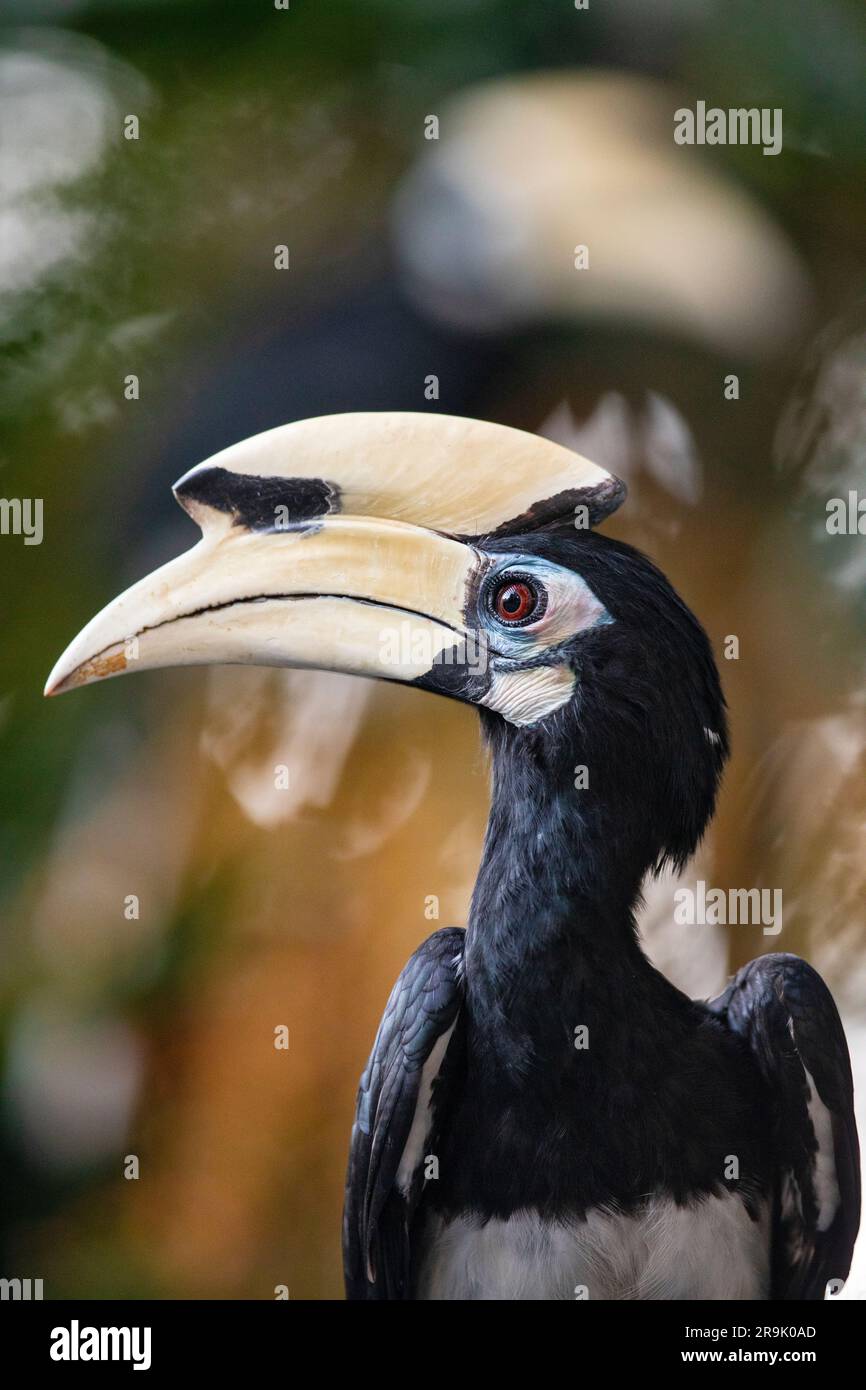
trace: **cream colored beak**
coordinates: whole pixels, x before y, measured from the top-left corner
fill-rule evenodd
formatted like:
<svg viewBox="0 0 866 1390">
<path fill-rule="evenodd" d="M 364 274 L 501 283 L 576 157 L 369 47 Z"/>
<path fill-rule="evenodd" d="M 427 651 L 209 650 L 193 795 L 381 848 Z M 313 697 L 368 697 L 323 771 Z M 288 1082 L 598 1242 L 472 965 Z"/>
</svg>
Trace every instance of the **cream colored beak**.
<svg viewBox="0 0 866 1390">
<path fill-rule="evenodd" d="M 191 550 L 134 585 L 102 610 L 71 643 L 52 670 L 44 693 L 52 695 L 122 673 L 158 667 L 216 663 L 309 666 L 407 682 L 427 674 L 442 653 L 467 639 L 463 616 L 468 580 L 478 558 L 470 546 L 404 523 L 338 516 L 315 528 L 262 533 L 236 528 L 226 519 Z"/>
<path fill-rule="evenodd" d="M 420 681 L 448 662 L 481 675 L 487 655 L 476 626 L 467 625 L 467 614 L 488 560 L 472 541 L 487 534 L 519 534 L 579 510 L 591 526 L 619 504 L 625 489 L 612 475 L 571 451 L 524 432 L 480 421 L 428 414 L 383 413 L 331 416 L 297 422 L 242 441 L 193 469 L 175 487 L 176 498 L 203 529 L 200 544 L 136 584 L 102 610 L 71 643 L 51 672 L 45 691 L 49 696 L 124 672 L 179 665 L 229 663 L 318 667 L 402 681 Z M 437 670 L 436 687 L 456 695 L 455 681 Z"/>
</svg>

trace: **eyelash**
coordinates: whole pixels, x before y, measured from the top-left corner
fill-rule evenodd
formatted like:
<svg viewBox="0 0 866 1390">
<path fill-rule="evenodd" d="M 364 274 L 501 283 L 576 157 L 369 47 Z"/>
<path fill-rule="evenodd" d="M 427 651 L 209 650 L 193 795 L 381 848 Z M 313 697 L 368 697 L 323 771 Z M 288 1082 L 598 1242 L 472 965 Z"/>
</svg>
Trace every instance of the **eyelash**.
<svg viewBox="0 0 866 1390">
<path fill-rule="evenodd" d="M 547 590 L 534 575 L 520 571 L 505 571 L 496 576 L 489 584 L 486 595 L 486 608 L 491 617 L 506 630 L 515 630 L 538 621 L 545 613 L 548 601 Z M 523 617 L 512 621 L 500 615 L 496 610 L 497 597 L 510 586 L 526 586 L 535 597 L 535 602 L 530 612 Z"/>
</svg>

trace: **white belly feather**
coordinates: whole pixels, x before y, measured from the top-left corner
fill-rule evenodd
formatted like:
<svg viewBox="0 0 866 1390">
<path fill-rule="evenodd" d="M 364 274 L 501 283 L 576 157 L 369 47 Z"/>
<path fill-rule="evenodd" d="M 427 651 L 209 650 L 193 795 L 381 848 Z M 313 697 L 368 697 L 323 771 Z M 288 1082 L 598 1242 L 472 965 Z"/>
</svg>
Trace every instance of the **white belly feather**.
<svg viewBox="0 0 866 1390">
<path fill-rule="evenodd" d="M 463 1215 L 447 1223 L 434 1217 L 428 1229 L 427 1253 L 422 1265 L 417 1296 L 429 1300 L 608 1300 L 742 1300 L 767 1298 L 769 1275 L 769 1239 L 766 1212 L 760 1221 L 752 1221 L 739 1198 L 728 1193 L 706 1199 L 697 1205 L 677 1206 L 670 1197 L 652 1199 L 634 1216 L 594 1209 L 583 1222 L 552 1223 L 527 1210 L 504 1220 L 479 1221 Z"/>
</svg>

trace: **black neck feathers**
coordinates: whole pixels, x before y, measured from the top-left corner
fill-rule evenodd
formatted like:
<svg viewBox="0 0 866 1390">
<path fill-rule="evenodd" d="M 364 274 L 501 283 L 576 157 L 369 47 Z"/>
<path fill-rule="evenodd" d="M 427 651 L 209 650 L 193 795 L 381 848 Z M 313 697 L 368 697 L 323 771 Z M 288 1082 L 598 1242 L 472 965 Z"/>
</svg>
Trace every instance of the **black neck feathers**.
<svg viewBox="0 0 866 1390">
<path fill-rule="evenodd" d="M 493 733 L 494 774 L 491 813 L 466 936 L 461 1020 L 443 1080 L 447 1120 L 437 1141 L 442 1179 L 431 1189 L 430 1203 L 447 1212 L 473 1210 L 482 1217 L 501 1216 L 529 1207 L 558 1218 L 612 1203 L 631 1211 L 652 1191 L 668 1192 L 677 1200 L 724 1188 L 725 1145 L 734 1142 L 750 1175 L 760 1170 L 763 1160 L 755 1141 L 760 1101 L 749 1067 L 716 1019 L 659 975 L 640 949 L 633 917 L 643 875 L 654 859 L 651 840 L 637 819 L 622 814 L 622 788 L 599 777 L 595 787 L 574 788 L 573 761 L 547 766 L 550 744 Z"/>
<path fill-rule="evenodd" d="M 549 739 L 511 738 L 498 721 L 491 721 L 487 731 L 493 758 L 492 801 L 480 870 L 473 895 L 465 952 L 465 987 L 473 1018 L 489 1044 L 495 1067 L 522 1073 L 551 1047 L 574 1046 L 574 1029 L 586 1024 L 586 1009 L 612 994 L 619 999 L 640 987 L 674 992 L 649 965 L 638 944 L 634 918 L 642 877 L 652 857 L 649 839 L 623 809 L 627 789 L 615 786 L 616 768 L 588 767 L 578 740 L 568 749 Z"/>
</svg>

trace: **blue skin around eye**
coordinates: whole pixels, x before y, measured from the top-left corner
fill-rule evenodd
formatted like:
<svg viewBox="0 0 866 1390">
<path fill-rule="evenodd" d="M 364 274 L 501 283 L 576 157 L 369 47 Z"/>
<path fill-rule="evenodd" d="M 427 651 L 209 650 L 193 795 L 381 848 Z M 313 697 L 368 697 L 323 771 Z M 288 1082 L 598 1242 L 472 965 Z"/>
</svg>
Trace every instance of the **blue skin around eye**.
<svg viewBox="0 0 866 1390">
<path fill-rule="evenodd" d="M 580 575 L 575 572 L 553 564 L 537 556 L 525 556 L 518 553 L 498 556 L 485 578 L 485 592 L 502 577 L 513 572 L 517 576 L 524 574 L 536 579 L 550 594 L 552 586 L 557 581 L 576 596 L 582 592 L 591 595 L 594 602 L 599 603 L 597 597 Z M 504 658 L 525 659 L 535 654 L 548 653 L 556 649 L 546 645 L 541 634 L 532 631 L 529 626 L 510 629 L 495 620 L 487 608 L 486 603 L 481 603 L 479 617 L 480 623 L 490 636 L 491 646 Z M 615 619 L 604 609 L 589 626 L 595 627 L 612 623 Z"/>
</svg>

